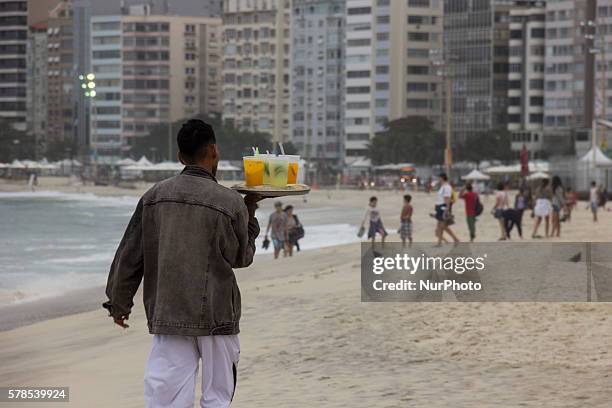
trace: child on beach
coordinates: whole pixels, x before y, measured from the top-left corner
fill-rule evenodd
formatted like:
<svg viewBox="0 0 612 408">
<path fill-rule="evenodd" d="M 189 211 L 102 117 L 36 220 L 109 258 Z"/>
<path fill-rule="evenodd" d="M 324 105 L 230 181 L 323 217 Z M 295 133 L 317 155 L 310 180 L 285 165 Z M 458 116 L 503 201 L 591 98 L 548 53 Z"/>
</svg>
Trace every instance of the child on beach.
<svg viewBox="0 0 612 408">
<path fill-rule="evenodd" d="M 406 246 L 406 240 L 408 240 L 411 247 L 413 241 L 412 236 L 412 220 L 413 208 L 411 204 L 412 197 L 409 193 L 404 196 L 404 203 L 400 217 L 401 225 L 399 233 L 404 247 Z"/>
<path fill-rule="evenodd" d="M 369 226 L 368 231 L 368 239 L 370 239 L 372 243 L 374 247 L 376 234 L 380 234 L 383 246 L 385 242 L 385 238 L 388 234 L 385 229 L 379 211 L 376 207 L 377 207 L 377 197 L 374 196 L 370 198 L 368 207 L 367 207 L 365 215 L 361 225 L 361 229 L 365 227 L 367 222 Z"/>
<path fill-rule="evenodd" d="M 574 209 L 577 203 L 577 196 L 570 186 L 566 190 L 565 198 L 564 215 L 562 221 L 571 221 L 571 216 Z"/>
</svg>

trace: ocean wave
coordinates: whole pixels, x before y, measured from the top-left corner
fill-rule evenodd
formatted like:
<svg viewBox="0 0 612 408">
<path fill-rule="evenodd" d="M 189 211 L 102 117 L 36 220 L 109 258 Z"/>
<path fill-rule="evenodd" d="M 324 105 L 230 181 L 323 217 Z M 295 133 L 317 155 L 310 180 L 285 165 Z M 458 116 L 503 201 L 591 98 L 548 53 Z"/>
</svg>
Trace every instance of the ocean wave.
<svg viewBox="0 0 612 408">
<path fill-rule="evenodd" d="M 33 246 L 28 246 L 24 248 L 24 252 L 31 252 L 45 250 L 93 250 L 99 248 L 99 245 L 88 244 L 74 245 L 69 245 L 47 244 L 49 245 Z"/>
<path fill-rule="evenodd" d="M 84 289 L 104 285 L 106 278 L 105 274 L 85 273 L 80 273 L 73 271 L 69 271 L 61 274 L 53 274 L 52 276 L 38 275 L 38 277 L 27 281 L 20 285 L 19 289 L 0 289 L 0 306 L 4 305 L 22 303 L 37 300 L 43 298 L 59 296 L 68 292 L 75 290 Z"/>
<path fill-rule="evenodd" d="M 38 261 L 36 262 L 39 264 L 51 263 L 56 264 L 75 264 L 84 263 L 103 262 L 107 262 L 110 264 L 113 258 L 113 253 L 109 252 L 107 253 L 100 253 L 92 254 L 84 256 L 80 256 L 67 258 L 55 258 Z"/>
<path fill-rule="evenodd" d="M 84 202 L 98 206 L 126 206 L 135 207 L 139 199 L 138 197 L 132 196 L 103 196 L 90 193 L 69 193 L 53 191 L 37 191 L 35 192 L 0 192 L 0 199 L 13 199 L 17 198 L 40 199 L 55 199 L 65 201 Z"/>
</svg>

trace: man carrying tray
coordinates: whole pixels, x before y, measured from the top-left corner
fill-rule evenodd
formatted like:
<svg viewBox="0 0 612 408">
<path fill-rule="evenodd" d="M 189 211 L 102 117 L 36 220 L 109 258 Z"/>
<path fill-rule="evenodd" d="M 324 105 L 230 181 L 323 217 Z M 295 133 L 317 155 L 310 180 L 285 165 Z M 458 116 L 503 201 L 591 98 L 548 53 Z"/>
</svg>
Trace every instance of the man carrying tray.
<svg viewBox="0 0 612 408">
<path fill-rule="evenodd" d="M 195 384 L 200 358 L 203 366 L 201 408 L 229 407 L 236 385 L 236 370 L 240 349 L 238 338 L 241 309 L 240 294 L 232 268 L 246 267 L 252 263 L 259 226 L 254 214 L 260 197 L 249 194 L 243 199 L 237 192 L 219 185 L 215 177 L 219 158 L 214 131 L 211 126 L 200 120 L 189 120 L 178 133 L 179 160 L 186 165 L 181 174 L 158 183 L 143 195 L 122 239 L 110 269 L 106 291 L 109 301 L 104 304 L 117 325 L 126 328 L 134 297 L 143 278 L 143 298 L 150 333 L 154 335 L 152 347 L 145 370 L 145 399 L 147 407 L 192 407 L 195 397 Z"/>
</svg>

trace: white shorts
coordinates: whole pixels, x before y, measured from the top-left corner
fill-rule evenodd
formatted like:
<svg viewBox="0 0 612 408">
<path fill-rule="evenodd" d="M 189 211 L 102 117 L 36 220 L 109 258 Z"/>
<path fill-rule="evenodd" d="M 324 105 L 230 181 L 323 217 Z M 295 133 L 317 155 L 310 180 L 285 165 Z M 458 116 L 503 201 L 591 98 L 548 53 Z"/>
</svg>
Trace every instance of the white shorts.
<svg viewBox="0 0 612 408">
<path fill-rule="evenodd" d="M 534 211 L 534 215 L 538 217 L 545 217 L 550 215 L 552 211 L 552 206 L 550 200 L 546 199 L 537 199 L 535 204 Z"/>
<path fill-rule="evenodd" d="M 193 407 L 195 398 L 195 388 L 200 359 L 202 360 L 202 396 L 199 403 L 202 408 L 229 408 L 235 390 L 236 382 L 237 365 L 239 360 L 240 346 L 237 335 L 202 336 L 201 337 L 166 335 L 154 335 L 152 349 L 146 365 L 144 383 L 146 408 L 160 408 Z"/>
</svg>

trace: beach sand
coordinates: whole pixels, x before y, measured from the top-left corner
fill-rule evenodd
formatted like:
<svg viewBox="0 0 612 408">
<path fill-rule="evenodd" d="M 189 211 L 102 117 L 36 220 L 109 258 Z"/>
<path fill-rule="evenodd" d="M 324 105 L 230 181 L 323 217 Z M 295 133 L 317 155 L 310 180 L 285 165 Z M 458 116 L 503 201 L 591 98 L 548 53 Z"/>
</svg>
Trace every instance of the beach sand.
<svg viewBox="0 0 612 408">
<path fill-rule="evenodd" d="M 609 407 L 612 396 L 612 336 L 612 305 L 579 303 L 366 303 L 360 301 L 360 249 L 358 243 L 301 252 L 293 258 L 275 261 L 269 256 L 259 256 L 250 268 L 236 271 L 242 293 L 241 356 L 234 407 Z M 127 331 L 113 325 L 102 309 L 46 320 L 0 333 L 0 386 L 71 386 L 71 402 L 60 407 L 143 407 L 143 371 L 151 342 L 138 293 Z M 307 198 L 310 207 L 364 208 L 370 195 L 378 195 L 387 228 L 392 232 L 397 226 L 402 194 L 389 192 L 318 190 Z M 104 300 L 102 288 L 88 292 L 0 309 L 0 314 L 27 321 L 35 312 L 47 319 L 72 300 L 86 309 Z M 563 225 L 563 241 L 609 241 L 612 215 L 604 212 L 595 226 L 581 202 L 572 222 Z M 433 241 L 433 221 L 429 216 L 435 195 L 415 194 L 415 241 Z M 488 197 L 479 225 L 479 240 L 492 242 L 498 237 L 497 223 L 488 212 L 494 198 Z M 456 231 L 464 240 L 467 235 L 461 202 L 456 209 Z M 525 217 L 525 237 L 531 236 L 531 218 Z M 291 198 L 288 202 L 303 206 L 300 198 Z M 64 309 L 55 315 L 70 314 L 70 306 Z M 37 407 L 41 404 L 18 404 L 22 407 Z"/>
</svg>

